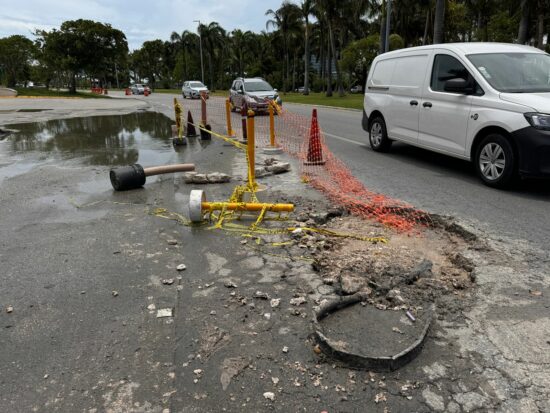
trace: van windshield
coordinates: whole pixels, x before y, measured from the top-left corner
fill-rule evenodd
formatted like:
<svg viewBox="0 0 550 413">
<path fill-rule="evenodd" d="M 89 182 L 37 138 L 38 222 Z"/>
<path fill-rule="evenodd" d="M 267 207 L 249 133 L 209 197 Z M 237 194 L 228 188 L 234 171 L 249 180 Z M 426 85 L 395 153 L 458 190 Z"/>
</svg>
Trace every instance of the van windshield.
<svg viewBox="0 0 550 413">
<path fill-rule="evenodd" d="M 492 53 L 488 54 L 472 54 L 467 56 L 487 82 L 498 91 L 506 93 L 537 93 L 550 92 L 550 55 L 539 53 Z"/>
</svg>

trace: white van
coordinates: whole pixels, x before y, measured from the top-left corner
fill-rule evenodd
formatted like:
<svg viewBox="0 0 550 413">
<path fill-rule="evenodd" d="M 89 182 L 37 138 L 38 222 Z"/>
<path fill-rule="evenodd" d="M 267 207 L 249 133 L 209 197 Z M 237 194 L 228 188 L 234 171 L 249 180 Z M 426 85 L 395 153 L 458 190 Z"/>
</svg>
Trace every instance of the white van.
<svg viewBox="0 0 550 413">
<path fill-rule="evenodd" d="M 531 47 L 512 44 L 484 43 L 456 43 L 415 47 L 382 54 L 374 59 L 367 78 L 364 100 L 363 127 L 368 133 L 371 149 L 382 152 L 389 149 L 393 139 L 455 157 L 473 161 L 478 174 L 485 184 L 495 187 L 505 187 L 517 173 L 523 176 L 550 177 L 550 55 Z"/>
</svg>

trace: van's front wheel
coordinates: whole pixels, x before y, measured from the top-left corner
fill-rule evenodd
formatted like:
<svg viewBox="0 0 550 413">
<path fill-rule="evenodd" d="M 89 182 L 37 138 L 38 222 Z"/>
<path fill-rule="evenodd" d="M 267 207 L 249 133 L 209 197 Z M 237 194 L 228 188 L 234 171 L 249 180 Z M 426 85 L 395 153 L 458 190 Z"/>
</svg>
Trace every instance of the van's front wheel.
<svg viewBox="0 0 550 413">
<path fill-rule="evenodd" d="M 499 188 L 503 188 L 509 185 L 512 181 L 515 175 L 516 162 L 513 149 L 510 143 L 506 138 L 499 134 L 490 134 L 481 141 L 476 151 L 476 155 L 474 160 L 477 173 L 484 183 L 489 186 Z"/>
<path fill-rule="evenodd" d="M 375 151 L 379 152 L 383 152 L 387 151 L 391 147 L 392 141 L 388 138 L 387 133 L 385 122 L 382 117 L 378 116 L 371 121 L 369 129 L 369 140 L 371 148 Z"/>
</svg>

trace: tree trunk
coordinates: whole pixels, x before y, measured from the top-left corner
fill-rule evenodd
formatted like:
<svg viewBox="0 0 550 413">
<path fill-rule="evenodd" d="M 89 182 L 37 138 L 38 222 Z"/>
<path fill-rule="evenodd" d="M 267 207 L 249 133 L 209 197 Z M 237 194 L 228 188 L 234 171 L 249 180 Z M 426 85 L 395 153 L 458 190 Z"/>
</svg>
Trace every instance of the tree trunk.
<svg viewBox="0 0 550 413">
<path fill-rule="evenodd" d="M 529 0 L 521 0 L 521 14 L 522 12 L 518 33 L 518 37 L 517 42 L 520 44 L 524 44 L 527 42 L 527 38 L 529 19 Z"/>
<path fill-rule="evenodd" d="M 434 31 L 433 44 L 444 43 L 444 28 L 445 6 L 445 0 L 436 0 L 436 4 L 434 24 Z"/>
<path fill-rule="evenodd" d="M 72 72 L 71 76 L 70 93 L 76 93 L 76 72 Z"/>
<path fill-rule="evenodd" d="M 327 83 L 326 96 L 330 98 L 333 94 L 332 89 L 332 60 L 330 43 L 328 40 L 327 45 Z"/>
<path fill-rule="evenodd" d="M 422 45 L 425 45 L 427 41 L 428 31 L 429 27 L 430 15 L 430 10 L 428 9 L 426 13 L 426 17 L 425 28 L 423 37 L 422 41 Z"/>
<path fill-rule="evenodd" d="M 213 80 L 213 75 L 212 58 L 211 53 L 208 53 L 209 69 L 210 84 L 210 88 L 213 92 L 215 90 L 215 86 Z"/>
<path fill-rule="evenodd" d="M 320 61 L 320 68 L 321 74 L 320 72 L 321 82 L 321 93 L 325 93 L 325 86 L 326 68 L 326 64 L 325 60 L 326 60 L 324 44 L 324 39 L 323 34 L 321 31 L 320 40 L 320 46 L 319 50 L 320 58 L 319 63 Z"/>
<path fill-rule="evenodd" d="M 304 89 L 303 94 L 305 95 L 309 95 L 309 62 L 310 58 L 309 53 L 309 47 L 308 20 L 306 16 L 305 37 L 305 41 L 304 64 Z"/>
<path fill-rule="evenodd" d="M 544 21 L 545 15 L 544 0 L 538 0 L 538 6 L 537 29 L 536 34 L 537 32 L 537 47 L 542 50 L 544 50 L 544 46 L 543 42 L 544 36 Z"/>
<path fill-rule="evenodd" d="M 329 36 L 331 51 L 335 65 L 336 72 L 337 76 L 337 85 L 338 93 L 340 97 L 344 96 L 344 92 L 342 82 L 342 78 L 340 69 L 338 64 L 334 38 L 332 27 L 330 20 L 328 21 L 329 35 Z"/>
<path fill-rule="evenodd" d="M 385 12 L 386 8 L 385 5 L 385 1 L 383 1 L 382 8 L 382 10 L 380 14 L 380 46 L 379 53 L 381 54 L 385 52 L 385 41 L 386 23 Z"/>
</svg>

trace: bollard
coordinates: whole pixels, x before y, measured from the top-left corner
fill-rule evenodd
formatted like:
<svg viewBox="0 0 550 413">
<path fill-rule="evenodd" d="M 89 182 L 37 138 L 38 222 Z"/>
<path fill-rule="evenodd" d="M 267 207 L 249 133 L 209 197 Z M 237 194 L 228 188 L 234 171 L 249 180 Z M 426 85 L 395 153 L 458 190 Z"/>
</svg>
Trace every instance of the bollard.
<svg viewBox="0 0 550 413">
<path fill-rule="evenodd" d="M 247 122 L 247 142 L 248 164 L 248 186 L 251 191 L 255 190 L 255 135 L 255 126 L 254 111 L 249 110 L 247 114 L 248 115 Z"/>
<path fill-rule="evenodd" d="M 190 194 L 189 203 L 189 218 L 191 222 L 196 223 L 202 222 L 203 220 L 204 213 L 208 211 L 218 211 L 222 210 L 227 211 L 247 211 L 252 212 L 265 211 L 281 213 L 282 212 L 291 212 L 295 209 L 293 204 L 278 204 L 256 203 L 230 202 L 207 202 L 205 193 L 201 190 L 192 190 Z"/>
<path fill-rule="evenodd" d="M 227 129 L 227 135 L 232 138 L 236 137 L 235 136 L 235 133 L 232 128 L 231 117 L 231 104 L 229 100 L 230 99 L 226 99 L 226 109 Z"/>
<path fill-rule="evenodd" d="M 173 137 L 172 142 L 175 145 L 187 145 L 187 142 L 185 138 L 184 126 L 182 122 L 182 108 L 176 98 L 174 98 L 174 107 L 176 124 L 174 129 L 173 127 L 173 134 L 175 128 L 175 137 Z"/>
<path fill-rule="evenodd" d="M 207 119 L 206 95 L 206 94 L 203 90 L 200 94 L 201 104 L 201 115 L 200 132 L 201 140 L 211 140 L 211 134 L 208 132 L 211 131 L 211 126 L 208 124 Z"/>
<path fill-rule="evenodd" d="M 241 143 L 246 144 L 247 142 L 247 113 L 246 102 L 241 109 L 241 120 L 242 124 L 243 138 L 241 142 Z"/>
<path fill-rule="evenodd" d="M 270 102 L 269 107 L 269 113 L 270 135 L 270 146 L 265 148 L 261 151 L 265 154 L 282 154 L 282 149 L 275 144 L 275 131 L 274 112 L 274 108 L 272 102 Z"/>
<path fill-rule="evenodd" d="M 144 168 L 138 164 L 111 169 L 110 173 L 110 180 L 114 189 L 117 191 L 121 191 L 140 188 L 146 183 L 146 177 L 156 175 L 168 173 L 194 171 L 196 166 L 193 164 L 176 164 L 163 166 Z"/>
</svg>

